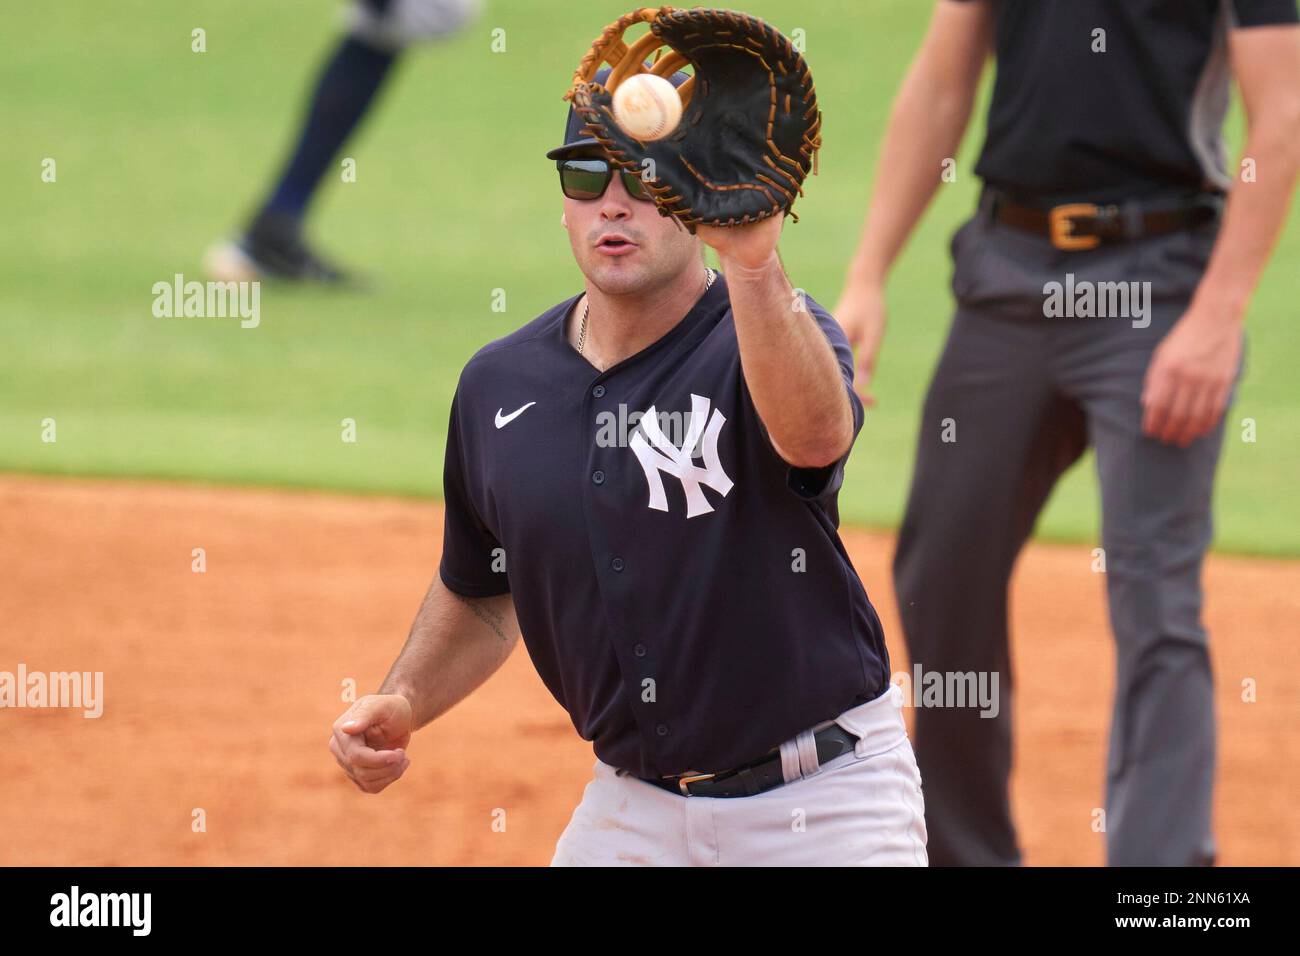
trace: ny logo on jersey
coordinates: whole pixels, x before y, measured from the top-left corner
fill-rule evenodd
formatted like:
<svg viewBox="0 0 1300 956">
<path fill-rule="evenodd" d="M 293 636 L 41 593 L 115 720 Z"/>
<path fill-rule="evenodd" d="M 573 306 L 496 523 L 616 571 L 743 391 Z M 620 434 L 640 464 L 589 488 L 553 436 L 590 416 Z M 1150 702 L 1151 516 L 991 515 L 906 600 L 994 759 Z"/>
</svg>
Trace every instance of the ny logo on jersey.
<svg viewBox="0 0 1300 956">
<path fill-rule="evenodd" d="M 640 426 L 628 442 L 644 471 L 649 488 L 649 508 L 667 512 L 668 507 L 661 471 L 680 479 L 687 502 L 687 519 L 714 511 L 701 490 L 701 485 L 707 485 L 725 498 L 734 484 L 722 468 L 717 451 L 718 436 L 726 418 L 714 407 L 711 415 L 709 398 L 691 394 L 692 408 L 689 423 L 682 447 L 676 447 L 660 428 L 659 417 L 655 407 L 651 406 L 640 419 Z M 698 446 L 704 462 L 703 467 L 692 463 Z"/>
</svg>

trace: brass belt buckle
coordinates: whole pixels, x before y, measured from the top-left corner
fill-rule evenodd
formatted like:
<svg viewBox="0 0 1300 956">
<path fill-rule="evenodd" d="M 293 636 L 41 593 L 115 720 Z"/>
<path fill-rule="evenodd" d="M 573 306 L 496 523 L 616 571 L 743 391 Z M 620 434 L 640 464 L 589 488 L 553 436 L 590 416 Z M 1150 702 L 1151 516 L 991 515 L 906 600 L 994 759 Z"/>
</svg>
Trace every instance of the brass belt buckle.
<svg viewBox="0 0 1300 956">
<path fill-rule="evenodd" d="M 1101 239 L 1097 235 L 1077 236 L 1073 234 L 1074 225 L 1073 218 L 1082 216 L 1097 217 L 1100 211 L 1097 205 L 1090 203 L 1072 203 L 1053 207 L 1049 212 L 1049 231 L 1051 244 L 1058 249 L 1071 251 L 1092 249 L 1100 245 Z"/>
</svg>

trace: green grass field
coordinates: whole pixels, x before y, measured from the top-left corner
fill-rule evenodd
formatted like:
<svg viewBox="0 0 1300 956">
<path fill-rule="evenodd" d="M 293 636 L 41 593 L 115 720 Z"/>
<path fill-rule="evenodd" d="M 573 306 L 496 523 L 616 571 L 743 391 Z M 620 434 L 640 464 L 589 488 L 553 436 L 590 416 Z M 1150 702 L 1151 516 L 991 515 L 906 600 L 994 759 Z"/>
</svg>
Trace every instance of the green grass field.
<svg viewBox="0 0 1300 956">
<path fill-rule="evenodd" d="M 379 288 L 365 295 L 263 287 L 260 328 L 243 331 L 235 319 L 155 319 L 151 286 L 178 273 L 197 279 L 203 248 L 237 226 L 279 165 L 307 86 L 338 29 L 337 5 L 323 0 L 73 3 L 10 8 L 0 40 L 0 84 L 6 92 L 0 168 L 0 256 L 0 470 L 284 485 L 425 496 L 438 494 L 448 406 L 460 367 L 480 345 L 515 328 L 582 286 L 558 219 L 562 203 L 545 150 L 558 143 L 564 117 L 563 93 L 578 58 L 602 26 L 632 6 L 625 1 L 489 0 L 485 18 L 450 42 L 418 49 L 405 59 L 370 123 L 344 152 L 358 162 L 356 183 L 328 183 L 313 213 L 313 232 L 328 253 L 377 277 Z M 832 308 L 860 224 L 892 95 L 926 23 L 929 5 L 915 0 L 824 0 L 815 4 L 756 0 L 745 8 L 788 32 L 802 28 L 826 120 L 819 178 L 812 179 L 781 247 L 795 283 Z M 1217 495 L 1219 549 L 1300 556 L 1300 417 L 1295 414 L 1295 368 L 1300 362 L 1300 232 L 1294 216 L 1252 309 L 1249 375 L 1230 420 L 1256 419 L 1257 442 L 1245 443 L 1231 426 Z M 895 272 L 889 292 L 893 320 L 878 375 L 879 401 L 859 439 L 841 500 L 845 521 L 893 527 L 903 507 L 920 401 L 949 320 L 947 238 L 972 207 L 976 184 L 969 171 L 982 136 L 976 123 L 959 156 L 959 181 L 944 188 Z M 1097 535 L 1096 495 L 1090 466 L 1084 464 L 1062 483 L 1039 529 L 1043 536 L 1089 542 Z M 191 53 L 191 30 L 206 29 L 207 53 Z M 344 418 L 357 421 L 357 443 L 339 440 Z M 56 419 L 57 442 L 40 440 L 45 418 Z M 40 179 L 46 157 L 57 162 L 57 182 Z M 506 52 L 491 52 L 491 33 L 504 29 Z M 491 310 L 495 289 L 505 290 L 507 311 Z M 1241 120 L 1234 113 L 1232 141 L 1240 142 Z"/>
</svg>

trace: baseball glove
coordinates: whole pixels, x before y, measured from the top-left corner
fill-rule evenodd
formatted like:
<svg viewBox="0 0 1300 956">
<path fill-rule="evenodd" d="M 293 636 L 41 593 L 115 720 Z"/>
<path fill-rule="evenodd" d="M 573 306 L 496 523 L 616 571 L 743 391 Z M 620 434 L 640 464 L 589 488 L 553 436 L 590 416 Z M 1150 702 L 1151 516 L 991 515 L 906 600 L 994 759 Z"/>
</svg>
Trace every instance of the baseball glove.
<svg viewBox="0 0 1300 956">
<path fill-rule="evenodd" d="M 697 225 L 735 226 L 789 212 L 798 221 L 791 208 L 808 173 L 817 173 L 817 153 L 821 145 L 821 120 L 812 79 L 804 58 L 779 31 L 758 18 L 738 12 L 705 8 L 681 9 L 665 6 L 634 10 L 606 27 L 579 64 L 566 97 L 614 164 L 640 173 L 661 214 L 674 217 L 693 234 Z M 613 118 L 612 97 L 619 84 L 637 72 L 651 72 L 668 79 L 688 63 L 694 74 L 677 88 L 684 110 L 677 129 L 664 139 L 643 143 L 624 132 Z M 629 46 L 622 37 L 629 28 L 644 21 L 650 31 Z M 612 68 L 603 85 L 594 81 L 604 62 Z"/>
</svg>

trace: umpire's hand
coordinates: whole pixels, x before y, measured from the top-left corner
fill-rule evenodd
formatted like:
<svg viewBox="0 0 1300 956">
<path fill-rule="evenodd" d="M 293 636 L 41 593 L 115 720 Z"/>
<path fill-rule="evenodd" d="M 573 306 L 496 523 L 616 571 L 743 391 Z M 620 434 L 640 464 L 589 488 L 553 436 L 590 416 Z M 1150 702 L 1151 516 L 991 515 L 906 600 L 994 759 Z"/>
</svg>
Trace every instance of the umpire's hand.
<svg viewBox="0 0 1300 956">
<path fill-rule="evenodd" d="M 1155 349 L 1146 375 L 1141 399 L 1144 434 L 1162 442 L 1183 447 L 1214 430 L 1225 411 L 1238 370 L 1242 351 L 1243 321 L 1238 317 L 1224 316 L 1193 305 L 1179 320 Z"/>
<path fill-rule="evenodd" d="M 404 748 L 409 744 L 412 727 L 412 713 L 410 703 L 404 695 L 364 695 L 334 722 L 329 745 L 330 751 L 349 778 L 365 793 L 378 793 L 399 778 L 411 764 Z"/>
<path fill-rule="evenodd" d="M 853 282 L 846 286 L 832 314 L 842 328 L 850 345 L 856 353 L 856 372 L 854 388 L 866 408 L 874 407 L 877 401 L 872 393 L 872 381 L 887 322 L 887 313 L 884 292 L 881 285 Z"/>
</svg>

